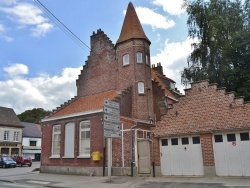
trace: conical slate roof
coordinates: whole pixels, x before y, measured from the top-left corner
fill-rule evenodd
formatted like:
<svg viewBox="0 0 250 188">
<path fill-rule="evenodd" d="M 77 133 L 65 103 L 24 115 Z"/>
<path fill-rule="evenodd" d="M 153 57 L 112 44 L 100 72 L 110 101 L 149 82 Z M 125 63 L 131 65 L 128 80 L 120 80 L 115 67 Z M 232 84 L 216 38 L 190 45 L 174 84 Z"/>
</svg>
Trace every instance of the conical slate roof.
<svg viewBox="0 0 250 188">
<path fill-rule="evenodd" d="M 116 44 L 123 42 L 130 39 L 144 39 L 151 43 L 149 39 L 147 37 L 144 32 L 141 24 L 134 8 L 133 4 L 130 2 L 128 6 L 127 10 L 123 24 L 119 39 L 118 39 Z"/>
</svg>

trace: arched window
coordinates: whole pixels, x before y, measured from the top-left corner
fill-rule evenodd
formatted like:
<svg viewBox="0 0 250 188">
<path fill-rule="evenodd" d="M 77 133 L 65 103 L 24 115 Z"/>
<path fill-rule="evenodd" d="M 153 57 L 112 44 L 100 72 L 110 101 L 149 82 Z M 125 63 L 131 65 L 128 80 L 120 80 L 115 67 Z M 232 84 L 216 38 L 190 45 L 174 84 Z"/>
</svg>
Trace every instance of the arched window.
<svg viewBox="0 0 250 188">
<path fill-rule="evenodd" d="M 144 94 L 145 90 L 144 89 L 144 83 L 142 82 L 138 82 L 138 94 Z"/>
<path fill-rule="evenodd" d="M 129 54 L 125 54 L 123 57 L 123 65 L 128 65 L 129 63 Z"/>
<path fill-rule="evenodd" d="M 54 125 L 53 128 L 52 143 L 52 157 L 60 157 L 60 147 L 61 131 L 61 125 Z"/>
<path fill-rule="evenodd" d="M 142 53 L 141 52 L 137 52 L 136 55 L 137 59 L 137 63 L 142 63 L 143 62 L 142 59 Z"/>
<path fill-rule="evenodd" d="M 90 155 L 90 121 L 81 121 L 79 127 L 80 125 L 79 130 L 79 157 L 88 157 L 89 159 Z"/>
</svg>

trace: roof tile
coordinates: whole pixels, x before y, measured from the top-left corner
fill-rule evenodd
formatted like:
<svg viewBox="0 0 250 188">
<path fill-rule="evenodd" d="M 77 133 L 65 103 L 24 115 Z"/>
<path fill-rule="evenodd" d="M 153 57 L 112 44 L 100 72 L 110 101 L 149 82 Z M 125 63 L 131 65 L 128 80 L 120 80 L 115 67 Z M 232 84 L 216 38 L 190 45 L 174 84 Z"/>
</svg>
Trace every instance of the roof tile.
<svg viewBox="0 0 250 188">
<path fill-rule="evenodd" d="M 74 101 L 68 105 L 64 107 L 56 112 L 51 116 L 49 117 L 58 117 L 62 116 L 76 113 L 89 111 L 93 110 L 100 109 L 103 107 L 104 103 L 104 99 L 108 99 L 111 100 L 118 96 L 118 94 L 116 91 L 112 90 L 113 91 L 110 91 L 93 95 L 79 98 Z"/>
<path fill-rule="evenodd" d="M 141 24 L 134 8 L 133 4 L 130 2 L 128 6 L 127 10 L 123 24 L 119 39 L 117 40 L 117 44 L 125 41 L 131 39 L 137 38 L 141 39 L 145 39 L 150 43 L 151 43 L 150 41 L 145 34 Z"/>
</svg>

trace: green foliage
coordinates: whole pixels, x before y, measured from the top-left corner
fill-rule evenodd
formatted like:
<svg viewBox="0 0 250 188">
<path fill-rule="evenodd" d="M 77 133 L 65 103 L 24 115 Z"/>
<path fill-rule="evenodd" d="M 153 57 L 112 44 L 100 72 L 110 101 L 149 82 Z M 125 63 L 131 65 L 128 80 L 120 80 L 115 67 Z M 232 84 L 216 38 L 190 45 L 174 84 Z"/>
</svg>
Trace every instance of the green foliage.
<svg viewBox="0 0 250 188">
<path fill-rule="evenodd" d="M 22 122 L 26 122 L 39 124 L 41 119 L 45 117 L 49 112 L 44 110 L 43 108 L 35 108 L 31 110 L 26 110 L 26 111 L 18 115 L 17 115 L 20 121 Z"/>
<path fill-rule="evenodd" d="M 187 24 L 188 26 L 188 33 L 191 38 L 197 38 L 198 42 L 192 44 L 193 50 L 188 59 L 188 67 L 183 70 L 182 75 L 182 84 L 187 85 L 191 82 L 200 80 L 209 79 L 211 83 L 217 83 L 219 87 L 225 87 L 230 91 L 235 91 L 238 96 L 245 96 L 245 100 L 250 100 L 250 0 L 245 0 L 243 4 L 241 0 L 200 0 L 190 1 L 186 0 L 186 5 L 188 16 Z"/>
</svg>

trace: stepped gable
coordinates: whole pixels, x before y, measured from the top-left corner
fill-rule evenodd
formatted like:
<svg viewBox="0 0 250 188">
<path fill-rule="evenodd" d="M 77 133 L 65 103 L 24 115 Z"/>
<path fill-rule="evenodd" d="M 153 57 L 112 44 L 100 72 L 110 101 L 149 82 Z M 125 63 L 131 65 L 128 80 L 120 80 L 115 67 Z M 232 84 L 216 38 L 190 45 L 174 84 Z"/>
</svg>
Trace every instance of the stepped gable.
<svg viewBox="0 0 250 188">
<path fill-rule="evenodd" d="M 93 95 L 84 97 L 77 98 L 73 101 L 71 102 L 67 105 L 62 105 L 55 111 L 54 111 L 53 115 L 50 116 L 50 118 L 57 117 L 74 114 L 84 112 L 95 110 L 97 110 L 103 108 L 104 100 L 104 99 L 108 99 L 110 100 L 115 99 L 118 95 L 119 94 L 115 91 L 114 90 L 110 91 Z"/>
<path fill-rule="evenodd" d="M 85 65 L 83 65 L 83 69 L 81 71 L 80 75 L 78 75 L 78 79 L 75 81 L 79 82 L 78 81 L 83 73 L 89 68 L 89 64 L 90 64 L 90 67 L 90 68 L 94 66 L 89 63 L 91 63 L 93 57 L 105 52 L 107 52 L 111 49 L 114 50 L 114 45 L 110 39 L 101 29 L 98 29 L 97 32 L 93 32 L 93 34 L 91 37 L 91 49 L 90 54 L 87 58 L 86 62 L 85 60 Z M 102 60 L 102 63 L 109 62 L 110 62 L 110 57 L 106 56 L 107 57 Z M 96 44 L 97 43 L 99 44 Z"/>
<path fill-rule="evenodd" d="M 161 63 L 157 63 L 156 65 L 153 64 L 151 69 L 151 73 L 153 80 L 159 84 L 165 91 L 165 95 L 171 98 L 173 98 L 173 100 L 177 100 L 182 94 L 176 88 L 172 89 L 170 83 L 177 83 L 171 79 L 167 77 L 163 73 L 163 66 L 162 68 Z"/>
<path fill-rule="evenodd" d="M 191 88 L 184 90 L 186 91 L 186 95 L 179 98 L 179 102 L 173 104 L 172 108 L 168 110 L 166 115 L 162 116 L 162 120 L 157 123 L 157 127 L 154 131 L 155 136 L 159 137 L 164 136 L 184 135 L 191 134 L 209 133 L 225 131 L 231 130 L 234 131 L 248 129 L 250 128 L 250 102 L 244 102 L 243 97 L 236 98 L 234 92 L 226 92 L 225 88 L 217 88 L 217 84 L 209 84 L 208 79 L 203 81 L 197 82 L 191 84 Z"/>
<path fill-rule="evenodd" d="M 150 43 L 151 44 L 150 40 L 147 37 L 144 32 L 138 17 L 136 13 L 135 9 L 132 3 L 130 2 L 127 8 L 127 10 L 123 24 L 120 35 L 116 43 L 117 44 L 126 41 L 130 39 L 144 39 Z"/>
<path fill-rule="evenodd" d="M 160 87 L 164 90 L 165 94 L 165 95 L 175 98 L 175 97 L 169 90 L 165 84 L 160 78 L 161 77 L 165 79 L 166 78 L 168 77 L 163 77 L 165 76 L 159 74 L 158 72 L 153 69 L 151 69 L 151 73 L 152 77 L 153 78 L 155 82 L 157 82 Z"/>
<path fill-rule="evenodd" d="M 117 65 L 114 45 L 104 32 L 100 29 L 98 29 L 97 32 L 93 32 L 93 34 L 91 37 L 91 49 L 90 54 L 87 59 L 76 82 L 77 90 L 77 96 L 80 97 L 91 95 L 116 89 Z"/>
</svg>

